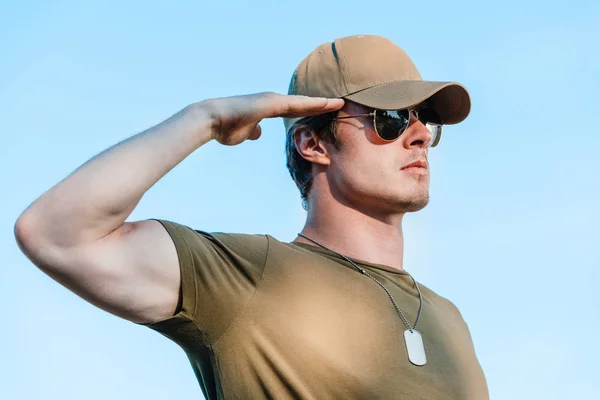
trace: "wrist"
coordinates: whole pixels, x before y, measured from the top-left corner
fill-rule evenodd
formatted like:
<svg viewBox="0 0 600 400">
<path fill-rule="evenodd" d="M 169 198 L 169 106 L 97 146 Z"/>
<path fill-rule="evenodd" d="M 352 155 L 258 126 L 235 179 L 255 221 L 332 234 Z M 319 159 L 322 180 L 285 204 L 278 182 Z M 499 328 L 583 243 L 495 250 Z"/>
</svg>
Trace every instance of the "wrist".
<svg viewBox="0 0 600 400">
<path fill-rule="evenodd" d="M 202 102 L 193 103 L 184 108 L 183 113 L 185 119 L 189 121 L 196 129 L 196 131 L 202 143 L 203 144 L 213 139 L 214 128 L 216 119 L 207 101 L 200 101 Z"/>
</svg>

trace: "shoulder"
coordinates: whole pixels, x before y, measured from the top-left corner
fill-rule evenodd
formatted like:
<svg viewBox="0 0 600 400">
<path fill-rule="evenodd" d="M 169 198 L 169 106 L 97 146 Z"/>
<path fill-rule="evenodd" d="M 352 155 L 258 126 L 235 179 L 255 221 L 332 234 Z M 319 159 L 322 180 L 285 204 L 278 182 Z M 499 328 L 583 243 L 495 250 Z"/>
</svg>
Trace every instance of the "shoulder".
<svg viewBox="0 0 600 400">
<path fill-rule="evenodd" d="M 448 298 L 438 294 L 424 285 L 419 284 L 424 296 L 430 300 L 438 311 L 439 312 L 439 316 L 450 323 L 457 324 L 456 326 L 460 327 L 465 330 L 470 339 L 470 334 L 468 325 L 462 313 L 454 302 L 449 299 Z"/>
<path fill-rule="evenodd" d="M 423 294 L 426 297 L 433 303 L 437 306 L 437 308 L 443 311 L 449 312 L 462 319 L 462 315 L 455 303 L 446 297 L 442 296 L 423 284 L 419 282 L 419 286 Z"/>
<path fill-rule="evenodd" d="M 231 232 L 209 231 L 196 228 L 189 225 L 168 220 L 160 219 L 153 219 L 162 224 L 172 237 L 189 241 L 209 241 L 217 244 L 237 246 L 249 246 L 258 245 L 263 246 L 267 244 L 268 240 L 268 235 L 255 233 L 237 233 Z"/>
<path fill-rule="evenodd" d="M 213 263 L 221 263 L 227 260 L 246 260 L 255 263 L 262 264 L 266 259 L 269 247 L 269 239 L 267 234 L 240 233 L 209 231 L 202 230 L 189 225 L 167 220 L 155 219 L 163 225 L 171 237 L 181 258 L 188 258 Z"/>
</svg>

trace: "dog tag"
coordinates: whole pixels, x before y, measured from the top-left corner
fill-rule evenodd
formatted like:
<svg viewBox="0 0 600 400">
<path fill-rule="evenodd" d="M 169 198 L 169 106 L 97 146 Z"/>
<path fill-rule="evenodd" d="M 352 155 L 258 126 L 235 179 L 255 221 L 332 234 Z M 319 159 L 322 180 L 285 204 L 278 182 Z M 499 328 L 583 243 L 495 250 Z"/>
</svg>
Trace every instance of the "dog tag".
<svg viewBox="0 0 600 400">
<path fill-rule="evenodd" d="M 415 365 L 421 366 L 426 364 L 426 358 L 424 346 L 421 334 L 417 331 L 413 329 L 411 334 L 411 330 L 406 330 L 404 334 L 407 350 L 409 361 Z"/>
</svg>

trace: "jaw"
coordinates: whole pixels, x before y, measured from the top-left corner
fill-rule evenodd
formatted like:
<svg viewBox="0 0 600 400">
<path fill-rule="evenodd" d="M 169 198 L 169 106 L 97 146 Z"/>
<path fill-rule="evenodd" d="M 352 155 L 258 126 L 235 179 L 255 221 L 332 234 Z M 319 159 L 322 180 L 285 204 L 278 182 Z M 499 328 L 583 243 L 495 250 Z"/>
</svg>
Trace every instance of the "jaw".
<svg viewBox="0 0 600 400">
<path fill-rule="evenodd" d="M 337 163 L 329 167 L 325 173 L 318 174 L 313 181 L 311 198 L 334 213 L 337 208 L 350 208 L 361 213 L 386 221 L 395 221 L 405 213 L 418 211 L 424 208 L 429 202 L 429 174 L 420 174 L 399 170 L 389 173 L 391 165 L 383 166 L 374 164 L 375 168 L 366 170 L 353 163 Z"/>
<path fill-rule="evenodd" d="M 429 202 L 429 175 L 404 174 L 398 179 L 397 175 L 391 179 L 384 181 L 380 181 L 375 185 L 371 185 L 357 199 L 358 202 L 369 203 L 372 207 L 379 208 L 382 212 L 395 213 L 402 213 L 418 211 L 426 207 Z"/>
<path fill-rule="evenodd" d="M 429 193 L 427 185 L 410 190 L 379 192 L 346 193 L 338 193 L 333 199 L 337 206 L 351 208 L 360 213 L 382 221 L 396 225 L 400 224 L 405 213 L 419 211 L 427 206 L 429 202 Z"/>
</svg>

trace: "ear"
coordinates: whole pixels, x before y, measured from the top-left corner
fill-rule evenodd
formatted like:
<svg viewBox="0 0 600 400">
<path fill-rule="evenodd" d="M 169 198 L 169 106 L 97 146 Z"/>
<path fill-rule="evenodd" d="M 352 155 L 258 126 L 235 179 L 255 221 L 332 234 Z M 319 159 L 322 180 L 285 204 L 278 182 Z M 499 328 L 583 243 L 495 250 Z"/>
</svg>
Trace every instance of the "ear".
<svg viewBox="0 0 600 400">
<path fill-rule="evenodd" d="M 309 162 L 321 165 L 330 165 L 330 159 L 329 155 L 330 145 L 324 141 L 320 139 L 311 131 L 306 127 L 302 126 L 298 126 L 293 133 L 293 138 L 295 146 L 300 155 Z"/>
</svg>

